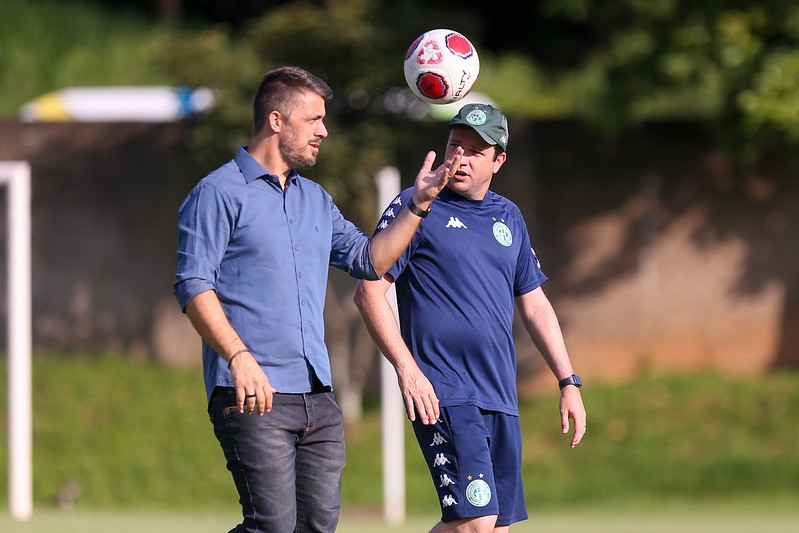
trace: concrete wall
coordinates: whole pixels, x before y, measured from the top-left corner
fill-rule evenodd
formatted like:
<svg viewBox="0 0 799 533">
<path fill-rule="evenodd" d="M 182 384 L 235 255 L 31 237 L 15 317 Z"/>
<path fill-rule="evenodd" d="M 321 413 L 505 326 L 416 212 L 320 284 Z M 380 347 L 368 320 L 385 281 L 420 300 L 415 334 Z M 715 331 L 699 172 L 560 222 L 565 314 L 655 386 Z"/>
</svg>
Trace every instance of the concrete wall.
<svg viewBox="0 0 799 533">
<path fill-rule="evenodd" d="M 560 316 L 575 366 L 585 379 L 627 379 L 642 371 L 716 369 L 733 373 L 762 372 L 777 366 L 796 366 L 799 361 L 799 179 L 796 156 L 787 152 L 772 154 L 756 166 L 743 167 L 713 148 L 696 127 L 689 123 L 649 124 L 634 134 L 609 140 L 573 123 L 534 123 L 512 120 L 508 162 L 495 179 L 493 189 L 515 201 L 526 215 L 534 247 L 550 280 L 544 287 Z M 170 364 L 198 364 L 198 341 L 171 294 L 176 261 L 176 210 L 184 195 L 208 169 L 196 169 L 184 144 L 183 125 L 23 124 L 0 121 L 0 160 L 29 159 L 33 170 L 33 216 L 34 344 L 39 349 L 122 352 L 141 358 L 155 357 Z M 352 280 L 335 274 L 331 279 L 331 309 L 338 314 L 330 349 L 341 376 L 356 369 L 363 382 L 374 350 L 364 341 L 357 314 L 351 306 Z M 447 126 L 425 126 L 399 166 L 408 185 L 428 149 L 443 150 Z M 532 343 L 518 327 L 520 380 L 525 388 L 543 380 L 552 384 Z"/>
<path fill-rule="evenodd" d="M 179 203 L 196 180 L 198 171 L 192 167 L 183 143 L 182 125 L 106 124 L 20 124 L 13 122 L 0 122 L 0 160 L 29 160 L 32 167 L 33 311 L 34 346 L 39 349 L 125 352 L 137 357 L 146 357 L 156 351 L 156 337 L 159 333 L 159 316 L 177 305 L 170 292 L 176 265 L 176 216 Z"/>
</svg>

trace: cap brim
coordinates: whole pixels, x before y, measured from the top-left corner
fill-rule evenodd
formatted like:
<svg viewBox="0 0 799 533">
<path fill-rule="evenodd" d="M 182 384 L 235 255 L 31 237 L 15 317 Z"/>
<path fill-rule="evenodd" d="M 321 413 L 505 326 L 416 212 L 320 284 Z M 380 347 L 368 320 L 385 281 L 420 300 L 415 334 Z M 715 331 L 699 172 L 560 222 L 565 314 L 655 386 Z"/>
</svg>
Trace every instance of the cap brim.
<svg viewBox="0 0 799 533">
<path fill-rule="evenodd" d="M 476 132 L 484 141 L 490 145 L 495 146 L 502 148 L 498 142 L 479 129 L 475 127 L 470 124 L 463 122 L 457 122 L 450 125 L 450 129 L 456 126 L 461 126 L 469 128 Z"/>
</svg>

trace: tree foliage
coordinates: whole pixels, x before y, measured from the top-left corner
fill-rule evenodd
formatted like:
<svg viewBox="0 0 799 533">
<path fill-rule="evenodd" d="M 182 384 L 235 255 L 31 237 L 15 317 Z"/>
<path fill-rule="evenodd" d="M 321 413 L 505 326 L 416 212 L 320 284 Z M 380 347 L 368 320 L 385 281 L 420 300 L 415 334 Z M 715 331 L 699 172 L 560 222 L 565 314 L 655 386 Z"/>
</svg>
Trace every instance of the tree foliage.
<svg viewBox="0 0 799 533">
<path fill-rule="evenodd" d="M 475 89 L 490 96 L 508 115 L 550 119 L 561 118 L 584 120 L 608 132 L 619 132 L 651 119 L 689 119 L 698 121 L 715 134 L 722 145 L 751 160 L 773 145 L 799 143 L 799 4 L 777 0 L 546 0 L 539 2 L 509 2 L 487 17 L 484 4 L 473 0 L 452 1 L 373 0 L 277 1 L 246 19 L 237 10 L 234 23 L 222 23 L 170 48 L 159 60 L 174 74 L 217 87 L 226 98 L 215 120 L 197 133 L 199 139 L 217 146 L 239 142 L 245 129 L 242 109 L 247 109 L 259 75 L 280 64 L 298 64 L 323 77 L 338 94 L 329 109 L 331 132 L 325 156 L 315 171 L 326 186 L 342 199 L 358 197 L 377 168 L 391 161 L 398 147 L 413 131 L 413 104 L 403 95 L 402 56 L 416 35 L 433 27 L 450 27 L 468 35 L 480 51 L 482 70 Z M 226 13 L 219 11 L 214 16 L 224 19 Z M 183 2 L 187 13 L 192 2 Z"/>
<path fill-rule="evenodd" d="M 99 0 L 56 3 L 12 0 L 0 7 L 3 30 L 0 76 L 5 101 L 25 101 L 45 91 L 73 84 L 164 83 L 211 86 L 217 90 L 222 102 L 209 118 L 193 124 L 193 140 L 209 166 L 249 139 L 251 98 L 262 74 L 285 63 L 303 66 L 325 79 L 337 94 L 328 109 L 331 134 L 318 167 L 310 171 L 345 204 L 356 203 L 376 170 L 391 161 L 411 135 L 425 108 L 405 88 L 401 63 L 408 46 L 423 31 L 437 27 L 453 28 L 469 36 L 481 55 L 481 74 L 474 89 L 491 97 L 508 115 L 527 118 L 584 120 L 605 131 L 621 132 L 649 119 L 693 119 L 706 126 L 722 144 L 751 160 L 772 146 L 799 144 L 799 4 L 782 0 L 510 0 L 490 8 L 476 0 L 286 0 L 222 2 L 207 0 Z M 94 15 L 88 6 L 102 3 L 106 8 Z M 372 220 L 373 214 L 365 211 L 355 216 Z M 24 36 L 42 35 L 30 44 Z M 32 93 L 15 99 L 13 91 Z M 141 18 L 127 16 L 138 8 Z M 109 14 L 122 8 L 124 17 Z"/>
<path fill-rule="evenodd" d="M 584 101 L 589 104 L 580 111 L 595 123 L 611 127 L 634 123 L 647 118 L 698 118 L 714 128 L 721 140 L 731 147 L 742 149 L 745 156 L 756 156 L 760 150 L 776 143 L 797 143 L 799 137 L 799 4 L 777 0 L 754 1 L 748 0 L 549 0 L 541 4 L 540 15 L 570 27 L 581 29 L 583 36 L 574 70 L 594 82 L 586 84 Z"/>
<path fill-rule="evenodd" d="M 321 77 L 333 88 L 335 96 L 328 106 L 326 123 L 331 135 L 323 141 L 323 155 L 316 166 L 305 173 L 323 184 L 355 220 L 368 228 L 375 218 L 372 179 L 382 166 L 396 163 L 396 153 L 412 133 L 413 121 L 408 117 L 424 107 L 405 87 L 402 63 L 406 49 L 417 35 L 427 29 L 421 9 L 412 2 L 383 3 L 376 0 L 339 0 L 326 2 L 300 1 L 278 5 L 238 26 L 217 25 L 187 40 L 183 37 L 156 59 L 161 68 L 185 79 L 185 83 L 214 86 L 221 95 L 221 104 L 210 118 L 195 124 L 194 139 L 199 151 L 214 158 L 229 157 L 235 145 L 246 144 L 252 121 L 249 111 L 251 101 L 261 75 L 280 65 L 298 65 Z M 396 20 L 417 20 L 400 29 Z"/>
</svg>

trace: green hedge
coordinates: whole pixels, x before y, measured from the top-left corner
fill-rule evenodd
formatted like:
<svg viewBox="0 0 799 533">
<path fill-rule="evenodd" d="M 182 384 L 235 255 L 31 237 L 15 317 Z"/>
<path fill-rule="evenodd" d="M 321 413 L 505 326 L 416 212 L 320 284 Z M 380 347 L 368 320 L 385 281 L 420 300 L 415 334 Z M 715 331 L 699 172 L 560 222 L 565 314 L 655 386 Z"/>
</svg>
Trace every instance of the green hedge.
<svg viewBox="0 0 799 533">
<path fill-rule="evenodd" d="M 589 430 L 581 446 L 570 450 L 567 437 L 560 433 L 556 394 L 534 398 L 521 404 L 526 495 L 531 508 L 612 502 L 745 498 L 753 494 L 762 498 L 799 496 L 799 383 L 799 374 L 783 373 L 754 378 L 732 378 L 713 375 L 642 377 L 629 384 L 605 385 L 588 382 L 582 391 L 589 416 Z M 34 497 L 37 505 L 51 506 L 72 487 L 81 488 L 73 505 L 80 508 L 226 509 L 237 506 L 237 498 L 207 417 L 200 370 L 178 370 L 116 357 L 37 354 L 33 363 L 34 417 Z M 348 462 L 345 472 L 343 500 L 344 506 L 380 508 L 382 487 L 379 410 L 367 409 L 363 424 L 348 429 Z M 407 500 L 409 512 L 436 514 L 435 496 L 430 478 L 409 428 L 406 423 Z M 0 478 L 7 479 L 7 365 L 2 363 L 0 377 L 0 419 L 3 430 L 0 445 Z M 0 507 L 7 503 L 7 484 L 0 484 Z"/>
</svg>

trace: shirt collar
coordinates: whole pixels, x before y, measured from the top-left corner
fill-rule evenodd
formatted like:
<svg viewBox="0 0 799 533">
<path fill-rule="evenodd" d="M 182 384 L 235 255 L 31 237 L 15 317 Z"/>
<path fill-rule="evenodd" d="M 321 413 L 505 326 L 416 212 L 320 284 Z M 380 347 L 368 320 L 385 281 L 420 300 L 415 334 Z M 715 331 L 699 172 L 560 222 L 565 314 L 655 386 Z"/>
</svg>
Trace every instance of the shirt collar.
<svg viewBox="0 0 799 533">
<path fill-rule="evenodd" d="M 267 170 L 255 159 L 249 153 L 246 146 L 241 146 L 235 158 L 235 161 L 239 167 L 245 179 L 248 184 L 257 179 L 262 178 L 276 184 L 280 183 L 278 177 L 272 174 Z M 288 177 L 288 181 L 296 183 L 299 175 L 293 168 Z"/>
<path fill-rule="evenodd" d="M 439 198 L 448 202 L 459 202 L 474 205 L 481 205 L 487 202 L 489 198 L 493 193 L 489 188 L 482 200 L 475 200 L 461 195 L 456 192 L 452 191 L 449 187 L 445 187 L 439 194 Z"/>
</svg>

